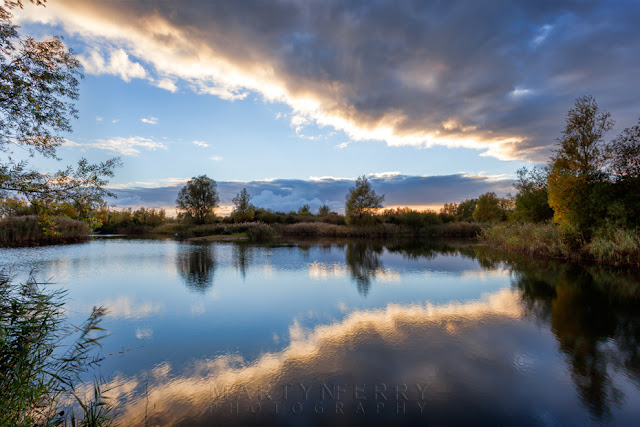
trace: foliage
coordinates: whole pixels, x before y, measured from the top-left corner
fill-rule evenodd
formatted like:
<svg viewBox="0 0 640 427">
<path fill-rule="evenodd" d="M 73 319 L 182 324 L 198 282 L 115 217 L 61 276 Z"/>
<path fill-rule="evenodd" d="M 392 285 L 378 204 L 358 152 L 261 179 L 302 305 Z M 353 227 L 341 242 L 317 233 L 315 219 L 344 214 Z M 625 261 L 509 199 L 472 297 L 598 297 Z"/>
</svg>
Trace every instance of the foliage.
<svg viewBox="0 0 640 427">
<path fill-rule="evenodd" d="M 96 225 L 90 213 L 96 207 L 104 204 L 103 197 L 115 195 L 106 189 L 107 179 L 113 176 L 113 171 L 121 162 L 116 158 L 94 165 L 81 158 L 76 168 L 68 167 L 55 173 L 43 173 L 28 169 L 28 162 L 14 160 L 10 149 L 13 145 L 23 148 L 32 156 L 37 154 L 56 159 L 56 149 L 65 141 L 61 133 L 72 131 L 70 118 L 77 118 L 77 111 L 73 102 L 78 99 L 78 79 L 81 75 L 79 62 L 71 51 L 56 37 L 40 41 L 30 37 L 20 37 L 17 26 L 12 24 L 11 10 L 22 5 L 21 0 L 4 0 L 0 8 L 0 130 L 0 150 L 5 155 L 0 162 L 0 198 L 13 197 L 17 194 L 25 195 L 33 204 L 38 204 L 41 215 L 54 215 L 47 208 L 63 203 L 73 203 L 80 217 L 91 226 Z M 30 0 L 37 5 L 44 5 L 44 0 Z"/>
<path fill-rule="evenodd" d="M 233 198 L 233 202 L 235 207 L 231 215 L 233 221 L 237 223 L 248 222 L 253 220 L 255 216 L 255 207 L 250 203 L 251 197 L 247 191 L 244 187 L 241 192 L 237 194 L 237 196 Z"/>
<path fill-rule="evenodd" d="M 637 227 L 640 216 L 640 120 L 637 125 L 623 130 L 610 144 L 611 159 L 610 168 L 613 175 L 615 203 L 610 206 L 608 213 L 612 219 L 629 226 Z"/>
<path fill-rule="evenodd" d="M 473 213 L 476 209 L 477 199 L 468 199 L 458 203 L 445 203 L 441 209 L 439 216 L 443 222 L 461 221 L 470 222 L 474 222 Z"/>
<path fill-rule="evenodd" d="M 169 221 L 166 215 L 166 211 L 162 209 L 146 208 L 142 207 L 134 211 L 130 208 L 124 209 L 103 208 L 97 211 L 95 215 L 101 224 L 98 231 L 104 234 L 145 234 L 151 232 L 152 229 L 161 225 Z"/>
<path fill-rule="evenodd" d="M 605 133 L 613 127 L 613 120 L 608 112 L 600 110 L 594 98 L 589 95 L 576 99 L 575 106 L 568 112 L 565 128 L 559 141 L 560 147 L 555 152 L 551 160 L 550 173 L 548 179 L 549 204 L 554 211 L 554 221 L 564 229 L 575 229 L 581 232 L 587 232 L 605 215 L 607 204 L 607 177 L 604 171 L 608 158 L 608 149 L 604 140 Z"/>
<path fill-rule="evenodd" d="M 7 197 L 0 199 L 0 218 L 4 218 L 22 216 L 28 215 L 33 213 L 29 204 L 25 199 L 17 197 Z"/>
<path fill-rule="evenodd" d="M 308 204 L 305 204 L 299 208 L 297 212 L 298 215 L 305 216 L 311 216 L 310 207 Z"/>
<path fill-rule="evenodd" d="M 319 216 L 325 216 L 330 214 L 330 208 L 328 205 L 324 204 L 319 208 L 318 213 Z"/>
<path fill-rule="evenodd" d="M 193 219 L 197 224 L 203 224 L 209 216 L 214 215 L 214 209 L 219 205 L 219 199 L 216 182 L 205 175 L 201 175 L 193 178 L 179 191 L 176 203 L 177 210 L 182 212 L 186 216 Z"/>
<path fill-rule="evenodd" d="M 382 208 L 382 204 L 384 200 L 384 195 L 378 196 L 371 186 L 369 182 L 365 176 L 362 176 L 357 179 L 354 187 L 350 189 L 346 197 L 346 203 L 345 207 L 346 217 L 346 221 L 348 225 L 356 224 L 362 224 L 370 221 L 377 209 Z"/>
<path fill-rule="evenodd" d="M 100 360 L 90 355 L 104 336 L 104 331 L 99 325 L 105 310 L 95 307 L 86 322 L 78 328 L 67 323 L 64 316 L 63 291 L 46 290 L 31 278 L 23 285 L 14 285 L 7 275 L 2 272 L 0 280 L 0 425 L 24 426 L 43 425 L 58 425 L 64 421 L 69 412 L 61 411 L 64 400 L 76 396 L 76 386 L 80 381 L 80 375 Z M 81 408 L 86 416 L 77 421 L 87 426 L 92 414 L 100 412 L 105 425 L 108 420 L 109 407 L 104 406 L 104 396 L 97 400 L 84 401 Z M 65 351 L 61 343 L 73 339 L 73 343 Z"/>
<path fill-rule="evenodd" d="M 387 209 L 382 212 L 382 221 L 408 227 L 417 232 L 424 227 L 429 225 L 440 224 L 442 221 L 436 212 L 431 210 L 426 210 L 421 212 L 405 207 L 406 208 Z"/>
<path fill-rule="evenodd" d="M 549 205 L 548 200 L 548 186 L 547 184 L 548 170 L 535 168 L 528 170 L 524 167 L 517 171 L 518 181 L 514 184 L 514 188 L 518 191 L 515 197 L 515 208 L 512 215 L 513 220 L 524 222 L 532 222 L 536 223 L 548 221 L 553 217 L 553 211 Z"/>
<path fill-rule="evenodd" d="M 489 192 L 482 195 L 477 199 L 477 203 L 473 213 L 473 217 L 477 222 L 494 223 L 506 220 L 506 210 L 504 207 L 504 203 L 498 198 L 494 192 Z"/>
</svg>

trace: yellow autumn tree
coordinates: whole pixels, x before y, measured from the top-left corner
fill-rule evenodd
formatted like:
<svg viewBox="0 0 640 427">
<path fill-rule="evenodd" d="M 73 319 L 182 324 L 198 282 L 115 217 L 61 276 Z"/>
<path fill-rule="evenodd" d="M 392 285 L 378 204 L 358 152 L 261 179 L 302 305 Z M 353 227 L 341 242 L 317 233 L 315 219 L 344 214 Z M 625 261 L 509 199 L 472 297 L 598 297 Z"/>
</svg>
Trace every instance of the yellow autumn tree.
<svg viewBox="0 0 640 427">
<path fill-rule="evenodd" d="M 614 126 L 610 113 L 600 110 L 595 99 L 589 95 L 577 99 L 573 108 L 568 112 L 565 129 L 558 141 L 560 146 L 555 152 L 551 160 L 548 182 L 549 204 L 554 211 L 554 220 L 564 231 L 573 230 L 584 233 L 593 227 L 598 219 L 604 217 L 603 211 L 606 211 L 606 199 L 605 194 L 608 177 L 604 170 L 608 157 L 608 150 L 603 136 Z"/>
</svg>

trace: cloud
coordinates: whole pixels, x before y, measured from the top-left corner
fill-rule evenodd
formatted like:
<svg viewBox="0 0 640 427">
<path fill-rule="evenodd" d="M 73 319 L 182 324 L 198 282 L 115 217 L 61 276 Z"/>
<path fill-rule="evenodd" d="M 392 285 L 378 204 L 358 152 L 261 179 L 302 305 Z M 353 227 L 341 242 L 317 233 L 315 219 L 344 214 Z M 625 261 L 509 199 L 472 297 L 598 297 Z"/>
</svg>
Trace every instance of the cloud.
<svg viewBox="0 0 640 427">
<path fill-rule="evenodd" d="M 219 156 L 211 156 L 210 159 L 214 161 L 219 162 L 223 160 L 223 157 Z"/>
<path fill-rule="evenodd" d="M 149 415 L 148 401 L 157 403 L 151 416 L 157 422 L 166 426 L 183 422 L 196 425 L 215 424 L 246 424 L 260 420 L 272 419 L 272 411 L 267 412 L 267 402 L 259 398 L 265 408 L 257 415 L 248 409 L 264 389 L 269 391 L 268 400 L 302 402 L 306 407 L 295 419 L 311 425 L 319 414 L 312 409 L 329 403 L 321 392 L 322 384 L 345 384 L 346 392 L 335 399 L 344 402 L 345 411 L 356 406 L 353 391 L 346 385 L 367 383 L 366 394 L 371 397 L 376 376 L 384 371 L 386 384 L 402 384 L 411 378 L 426 386 L 418 388 L 414 382 L 406 386 L 406 414 L 412 415 L 418 408 L 414 401 L 437 402 L 437 410 L 459 411 L 459 402 L 443 405 L 441 395 L 451 389 L 451 384 L 468 384 L 470 372 L 474 374 L 472 391 L 458 391 L 463 402 L 476 402 L 478 395 L 498 397 L 474 404 L 472 412 L 498 416 L 494 402 L 506 402 L 507 407 L 517 407 L 517 400 L 522 398 L 522 386 L 519 377 L 510 382 L 503 379 L 513 377 L 514 363 L 524 352 L 533 363 L 548 356 L 532 337 L 540 333 L 524 322 L 517 322 L 524 316 L 520 292 L 505 289 L 466 303 L 393 305 L 370 310 L 354 310 L 335 322 L 304 329 L 296 320 L 289 326 L 289 341 L 276 351 L 262 353 L 247 361 L 238 352 L 221 354 L 214 358 L 195 360 L 188 368 L 172 367 L 166 361 L 148 371 L 130 376 L 118 376 L 107 385 L 111 397 L 123 411 L 118 415 L 125 425 L 143 424 Z M 548 401 L 558 402 L 559 396 L 570 392 L 570 388 L 549 391 L 549 380 L 555 373 L 533 366 L 536 373 L 544 377 L 532 385 L 554 394 Z M 229 402 L 239 405 L 240 411 L 229 416 Z M 273 384 L 291 384 L 285 398 L 282 387 Z M 417 422 L 425 419 L 423 414 L 407 419 Z M 307 385 L 307 393 L 303 394 L 298 384 Z M 282 411 L 279 421 L 292 412 Z M 534 395 L 547 395 L 536 388 Z M 391 401 L 393 394 L 391 386 L 387 394 Z M 395 403 L 388 405 L 395 411 Z"/>
<path fill-rule="evenodd" d="M 369 179 L 377 194 L 385 194 L 385 205 L 390 206 L 439 206 L 448 202 L 456 202 L 492 191 L 502 196 L 511 191 L 513 180 L 505 176 L 491 176 L 460 174 L 437 176 L 409 176 L 394 172 L 384 172 L 369 175 Z M 276 179 L 244 182 L 240 181 L 217 181 L 221 207 L 232 205 L 232 199 L 245 187 L 252 197 L 252 203 L 258 207 L 285 212 L 296 210 L 307 203 L 313 212 L 326 203 L 333 211 L 344 212 L 345 195 L 355 182 L 355 178 L 323 177 L 312 177 L 308 180 L 290 179 Z M 134 182 L 112 187 L 119 197 L 112 202 L 121 207 L 136 207 L 140 206 L 171 209 L 174 205 L 178 191 L 188 179 L 185 178 L 171 178 L 156 182 Z"/>
<path fill-rule="evenodd" d="M 205 142 L 196 140 L 192 142 L 192 143 L 200 147 L 206 148 L 209 145 Z"/>
<path fill-rule="evenodd" d="M 224 4 L 190 1 L 182 3 L 137 1 L 95 3 L 82 0 L 60 0 L 39 8 L 26 5 L 18 20 L 62 25 L 67 32 L 82 39 L 91 53 L 83 58 L 87 70 L 121 75 L 125 80 L 146 75 L 141 65 L 128 59 L 134 57 L 163 79 L 182 82 L 197 93 L 210 94 L 227 100 L 242 99 L 253 91 L 268 101 L 287 103 L 293 116 L 344 131 L 351 140 L 381 140 L 390 145 L 465 147 L 501 159 L 545 160 L 573 100 L 588 91 L 620 119 L 633 121 L 637 113 L 637 97 L 629 96 L 629 88 L 635 87 L 640 60 L 640 36 L 636 25 L 640 17 L 640 3 L 597 0 L 579 4 L 569 0 L 549 2 L 455 1 L 443 3 L 418 0 L 398 3 L 388 1 L 370 2 L 328 0 L 320 2 L 229 2 Z M 115 46 L 106 61 L 95 49 L 104 45 Z M 513 97 L 514 88 L 534 89 L 536 95 Z M 444 127 L 453 120 L 457 126 Z"/>
<path fill-rule="evenodd" d="M 106 316 L 121 319 L 138 319 L 147 318 L 164 310 L 164 305 L 148 301 L 138 301 L 128 296 L 121 296 L 113 300 L 102 301 L 99 305 L 106 308 Z"/>
<path fill-rule="evenodd" d="M 582 4 L 578 11 L 572 1 L 508 3 L 491 1 L 480 4 L 463 0 L 442 4 L 419 1 L 397 4 L 382 1 L 363 5 L 354 1 L 297 2 L 282 1 L 271 4 L 249 1 L 218 5 L 188 2 L 179 7 L 169 2 L 154 2 L 153 12 L 144 1 L 87 3 L 79 0 L 61 0 L 41 9 L 26 7 L 19 20 L 63 25 L 68 32 L 82 38 L 91 50 L 96 45 L 113 45 L 144 63 L 162 79 L 181 80 L 194 91 L 232 100 L 246 97 L 249 92 L 259 93 L 267 100 L 287 103 L 294 113 L 321 125 L 343 130 L 353 140 L 382 140 L 391 145 L 466 147 L 502 159 L 545 160 L 573 99 L 587 92 L 594 94 L 603 106 L 613 105 L 615 117 L 633 120 L 637 114 L 637 103 L 627 90 L 633 86 L 640 59 L 632 53 L 640 49 L 640 38 L 635 24 L 640 17 L 640 5 L 630 2 L 611 4 L 602 0 Z M 536 96 L 512 97 L 513 88 L 531 88 Z M 454 118 L 460 125 L 447 130 L 440 124 Z"/>
<path fill-rule="evenodd" d="M 104 117 L 96 116 L 96 122 L 98 123 L 102 123 L 104 119 L 102 118 Z"/>
<path fill-rule="evenodd" d="M 133 78 L 144 78 L 148 75 L 145 70 L 139 63 L 131 61 L 123 48 L 109 50 L 107 60 L 99 51 L 95 50 L 91 51 L 88 56 L 80 55 L 78 58 L 87 74 L 92 74 L 96 75 L 105 74 L 116 75 L 120 76 L 122 80 L 128 82 Z"/>
<path fill-rule="evenodd" d="M 155 125 L 156 124 L 158 124 L 158 118 L 156 117 L 149 117 L 147 118 L 142 118 L 140 119 L 143 123 Z"/>
<path fill-rule="evenodd" d="M 163 78 L 154 82 L 155 86 L 169 91 L 173 93 L 174 93 L 179 89 L 173 80 L 167 78 Z"/>
<path fill-rule="evenodd" d="M 141 152 L 138 148 L 142 148 L 153 151 L 160 149 L 166 150 L 167 148 L 166 144 L 152 139 L 137 136 L 127 137 L 117 137 L 105 139 L 98 139 L 82 143 L 66 140 L 64 146 L 84 148 L 92 148 L 110 151 L 127 156 L 135 156 Z"/>
</svg>

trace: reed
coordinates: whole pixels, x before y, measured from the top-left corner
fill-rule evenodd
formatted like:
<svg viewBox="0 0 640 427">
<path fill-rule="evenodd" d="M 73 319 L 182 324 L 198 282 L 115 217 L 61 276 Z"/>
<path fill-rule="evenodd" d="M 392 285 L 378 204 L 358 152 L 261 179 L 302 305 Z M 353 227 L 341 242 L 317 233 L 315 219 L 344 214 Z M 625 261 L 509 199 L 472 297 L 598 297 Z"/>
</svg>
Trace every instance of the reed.
<svg viewBox="0 0 640 427">
<path fill-rule="evenodd" d="M 86 240 L 90 232 L 89 226 L 84 222 L 63 217 L 48 217 L 29 215 L 30 216 L 11 217 L 0 220 L 0 245 L 5 247 L 28 246 L 35 246 L 75 242 Z"/>
<path fill-rule="evenodd" d="M 101 360 L 91 354 L 100 341 L 106 335 L 99 325 L 105 310 L 96 307 L 83 325 L 75 327 L 68 323 L 64 315 L 64 291 L 48 289 L 31 278 L 23 284 L 15 284 L 6 273 L 0 273 L 0 425 L 6 426 L 63 425 L 68 421 L 73 425 L 110 425 L 112 408 L 100 389 L 100 382 L 94 383 L 95 398 L 80 399 L 76 392 L 82 374 Z M 80 404 L 68 404 L 71 400 Z"/>
</svg>

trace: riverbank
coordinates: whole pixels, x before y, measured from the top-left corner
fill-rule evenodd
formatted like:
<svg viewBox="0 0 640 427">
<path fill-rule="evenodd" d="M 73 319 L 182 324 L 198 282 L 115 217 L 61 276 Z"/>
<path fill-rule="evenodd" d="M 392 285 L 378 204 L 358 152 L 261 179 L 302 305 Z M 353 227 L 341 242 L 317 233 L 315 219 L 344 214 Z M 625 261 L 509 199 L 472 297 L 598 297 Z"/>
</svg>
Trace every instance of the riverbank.
<svg viewBox="0 0 640 427">
<path fill-rule="evenodd" d="M 89 238 L 90 228 L 84 222 L 62 217 L 43 217 L 32 215 L 27 216 L 11 217 L 0 220 L 0 246 L 5 247 L 38 246 L 68 243 L 84 241 Z"/>
<path fill-rule="evenodd" d="M 479 236 L 480 241 L 495 248 L 511 252 L 517 252 L 539 257 L 546 257 L 585 261 L 593 261 L 604 264 L 621 265 L 640 265 L 640 234 L 635 230 L 609 225 L 597 229 L 589 241 L 578 235 L 563 233 L 553 224 L 513 224 L 502 224 L 483 229 Z"/>
<path fill-rule="evenodd" d="M 393 224 L 379 224 L 364 226 L 354 226 L 338 225 L 319 222 L 306 222 L 291 224 L 266 224 L 258 222 L 236 224 L 210 224 L 198 225 L 176 224 L 165 224 L 149 230 L 149 234 L 166 235 L 187 239 L 198 238 L 222 238 L 227 236 L 244 234 L 248 240 L 257 241 L 286 237 L 299 237 L 366 238 L 401 237 L 476 237 L 480 232 L 482 228 L 479 224 L 456 222 L 428 226 L 417 229 Z"/>
</svg>

